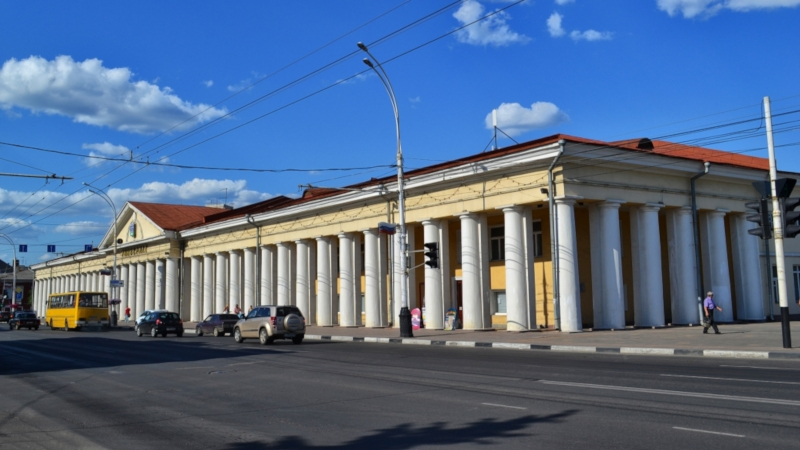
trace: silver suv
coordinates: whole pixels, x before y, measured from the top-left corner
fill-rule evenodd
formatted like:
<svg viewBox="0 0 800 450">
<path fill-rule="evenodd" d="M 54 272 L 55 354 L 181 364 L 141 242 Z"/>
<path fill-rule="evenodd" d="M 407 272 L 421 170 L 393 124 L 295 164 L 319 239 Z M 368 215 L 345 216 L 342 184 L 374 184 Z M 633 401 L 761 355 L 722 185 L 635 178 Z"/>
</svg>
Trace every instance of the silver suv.
<svg viewBox="0 0 800 450">
<path fill-rule="evenodd" d="M 305 334 L 305 320 L 300 310 L 294 306 L 261 305 L 253 308 L 245 318 L 238 321 L 234 326 L 233 336 L 236 342 L 241 343 L 247 338 L 258 338 L 262 345 L 272 344 L 275 339 L 291 339 L 294 344 L 301 344 Z"/>
</svg>

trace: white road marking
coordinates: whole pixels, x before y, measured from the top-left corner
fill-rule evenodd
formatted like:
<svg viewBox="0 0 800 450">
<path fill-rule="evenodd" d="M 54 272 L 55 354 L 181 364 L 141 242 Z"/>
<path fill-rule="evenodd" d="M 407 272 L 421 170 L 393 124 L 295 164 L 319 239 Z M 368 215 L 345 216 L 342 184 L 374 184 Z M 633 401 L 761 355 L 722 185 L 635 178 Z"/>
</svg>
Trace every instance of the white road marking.
<svg viewBox="0 0 800 450">
<path fill-rule="evenodd" d="M 717 432 L 705 430 L 694 429 L 679 427 L 673 427 L 673 429 L 685 431 L 688 431 L 704 433 L 718 435 L 743 438 L 745 437 L 745 435 L 741 435 L 729 433 Z"/>
<path fill-rule="evenodd" d="M 528 408 L 522 407 L 520 407 L 505 405 L 490 403 L 482 403 L 482 405 L 498 407 L 514 409 L 525 410 Z"/>
<path fill-rule="evenodd" d="M 621 391 L 688 397 L 746 402 L 773 404 L 777 405 L 800 406 L 800 401 L 738 396 L 680 391 L 655 389 L 638 388 L 621 386 L 604 385 L 540 380 L 541 383 L 549 385 L 557 385 L 584 388 Z"/>
<path fill-rule="evenodd" d="M 176 368 L 173 370 L 183 370 L 198 369 L 213 368 L 217 366 L 192 366 L 190 367 L 186 367 Z"/>
<path fill-rule="evenodd" d="M 749 382 L 766 383 L 779 384 L 800 385 L 800 382 L 775 381 L 757 380 L 749 379 L 727 378 L 716 377 L 694 376 L 685 375 L 665 374 L 661 374 L 661 376 L 668 377 L 688 378 L 699 379 L 719 380 L 728 381 L 738 381 Z"/>
<path fill-rule="evenodd" d="M 767 367 L 753 366 L 749 366 L 727 365 L 720 365 L 720 367 L 739 368 L 750 368 L 754 369 L 775 370 L 798 371 L 800 371 L 800 369 L 790 368 Z"/>
<path fill-rule="evenodd" d="M 12 353 L 20 353 L 27 354 L 38 357 L 43 358 L 47 358 L 70 363 L 78 364 L 75 359 L 56 356 L 48 353 L 16 347 L 7 347 L 3 349 Z M 80 365 L 84 365 L 82 362 Z"/>
</svg>

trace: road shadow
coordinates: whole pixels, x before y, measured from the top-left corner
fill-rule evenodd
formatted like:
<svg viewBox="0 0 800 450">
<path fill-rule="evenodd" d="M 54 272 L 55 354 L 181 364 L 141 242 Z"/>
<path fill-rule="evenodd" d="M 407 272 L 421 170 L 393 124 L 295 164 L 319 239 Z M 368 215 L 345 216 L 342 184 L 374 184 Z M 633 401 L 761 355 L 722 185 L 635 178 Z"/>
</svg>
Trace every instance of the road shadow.
<svg viewBox="0 0 800 450">
<path fill-rule="evenodd" d="M 174 339 L 144 337 L 140 340 L 123 340 L 91 333 L 84 336 L 77 335 L 64 338 L 24 339 L 0 342 L 0 375 L 21 375 L 45 372 L 112 367 L 127 365 L 161 364 L 179 362 L 186 363 L 206 360 L 240 358 L 265 354 L 288 355 L 299 349 L 295 346 L 272 346 L 250 345 L 246 342 L 240 346 L 226 348 L 210 343 L 197 342 L 202 338 L 187 337 Z"/>
<path fill-rule="evenodd" d="M 289 436 L 280 438 L 271 443 L 255 442 L 232 443 L 224 447 L 225 450 L 267 450 L 312 449 L 367 449 L 398 450 L 409 449 L 421 446 L 451 446 L 456 447 L 462 444 L 496 445 L 504 439 L 532 436 L 528 428 L 535 424 L 558 423 L 577 413 L 577 410 L 568 410 L 560 413 L 540 416 L 530 415 L 507 420 L 500 420 L 493 418 L 482 419 L 459 427 L 450 428 L 446 422 L 439 422 L 419 427 L 406 423 L 391 428 L 376 430 L 372 434 L 361 436 L 340 444 L 324 445 L 313 445 L 301 436 Z"/>
</svg>

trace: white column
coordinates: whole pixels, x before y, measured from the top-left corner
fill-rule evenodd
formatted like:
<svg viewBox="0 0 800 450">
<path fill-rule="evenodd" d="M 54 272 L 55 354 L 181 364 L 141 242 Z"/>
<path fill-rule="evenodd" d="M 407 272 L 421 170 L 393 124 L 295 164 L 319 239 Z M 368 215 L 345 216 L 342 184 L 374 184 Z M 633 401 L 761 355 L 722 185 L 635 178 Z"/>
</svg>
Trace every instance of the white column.
<svg viewBox="0 0 800 450">
<path fill-rule="evenodd" d="M 130 282 L 129 273 L 129 265 L 125 264 L 120 266 L 120 278 L 124 287 L 118 288 L 118 292 L 120 300 L 120 308 L 119 315 L 118 319 L 124 319 L 125 310 L 129 305 L 128 287 Z"/>
<path fill-rule="evenodd" d="M 354 272 L 353 260 L 354 256 L 354 247 L 351 233 L 343 233 L 338 236 L 339 241 L 339 283 L 340 325 L 346 327 L 352 327 L 357 325 L 356 316 L 359 309 L 356 305 L 356 294 L 354 288 L 356 276 Z"/>
<path fill-rule="evenodd" d="M 194 322 L 200 321 L 203 319 L 202 312 L 203 283 L 202 276 L 202 256 L 192 256 L 190 259 L 191 270 L 190 289 L 190 320 Z"/>
<path fill-rule="evenodd" d="M 582 331 L 582 324 L 580 294 L 580 282 L 578 268 L 577 243 L 574 212 L 574 204 L 581 197 L 555 197 L 557 217 L 556 221 L 558 233 L 558 260 L 559 282 L 559 303 L 561 332 L 575 332 Z"/>
<path fill-rule="evenodd" d="M 222 313 L 228 304 L 227 289 L 227 254 L 224 252 L 217 252 L 216 257 L 216 272 L 215 289 L 216 313 Z"/>
<path fill-rule="evenodd" d="M 241 309 L 242 305 L 241 294 L 241 263 L 240 250 L 231 250 L 229 253 L 229 299 L 230 311 L 234 312 L 236 305 Z"/>
<path fill-rule="evenodd" d="M 444 322 L 445 306 L 443 296 L 442 276 L 440 267 L 434 268 L 424 265 L 424 290 L 425 327 L 432 329 L 444 329 Z M 439 220 L 428 219 L 421 222 L 423 226 L 423 244 L 433 243 L 439 246 L 439 239 L 440 225 Z M 424 247 L 420 250 L 426 250 Z"/>
<path fill-rule="evenodd" d="M 167 258 L 166 262 L 165 287 L 165 305 L 167 310 L 175 312 L 178 312 L 181 317 L 184 317 L 179 310 L 178 288 L 179 286 L 179 273 L 178 258 Z"/>
<path fill-rule="evenodd" d="M 214 254 L 203 254 L 203 292 L 201 320 L 209 315 L 214 313 L 214 293 L 215 288 L 214 279 Z"/>
<path fill-rule="evenodd" d="M 332 326 L 338 323 L 337 316 L 339 307 L 335 273 L 336 261 L 332 251 L 334 247 L 331 244 L 331 238 L 327 237 L 316 237 L 317 247 L 317 323 L 321 326 Z"/>
<path fill-rule="evenodd" d="M 703 280 L 705 287 L 705 291 L 714 291 L 714 303 L 721 307 L 724 311 L 715 313 L 715 320 L 719 322 L 729 322 L 733 321 L 732 304 L 732 294 L 728 260 L 727 242 L 724 217 L 728 210 L 718 209 L 714 211 L 701 212 L 699 217 L 702 254 Z"/>
<path fill-rule="evenodd" d="M 277 243 L 278 254 L 277 255 L 277 270 L 278 274 L 277 281 L 277 305 L 292 305 L 292 273 L 291 266 L 292 258 L 290 244 L 285 242 Z"/>
<path fill-rule="evenodd" d="M 482 232 L 480 224 L 481 218 L 475 214 L 467 213 L 459 216 L 461 220 L 461 230 L 463 313 L 463 329 L 471 330 L 491 329 L 491 319 L 488 299 L 484 294 L 484 270 L 488 270 L 483 261 L 485 253 L 482 248 L 482 241 L 481 236 Z"/>
<path fill-rule="evenodd" d="M 762 270 L 760 266 L 759 243 L 759 237 L 750 235 L 747 231 L 752 225 L 745 220 L 746 214 L 731 214 L 730 220 L 732 256 L 737 310 L 737 320 L 765 320 L 764 305 L 762 294 Z"/>
<path fill-rule="evenodd" d="M 165 309 L 165 276 L 166 278 L 165 260 L 161 259 L 157 259 L 155 262 L 155 274 L 154 305 L 156 309 Z"/>
<path fill-rule="evenodd" d="M 644 327 L 661 327 L 665 326 L 661 257 L 661 244 L 658 212 L 663 205 L 656 203 L 649 203 L 644 206 L 631 208 L 631 227 L 634 299 L 634 310 L 635 326 Z"/>
<path fill-rule="evenodd" d="M 146 268 L 145 291 L 145 309 L 155 309 L 156 301 L 156 265 L 155 261 L 146 261 Z"/>
<path fill-rule="evenodd" d="M 315 279 L 317 268 L 316 249 L 317 245 L 315 241 L 304 240 L 300 240 L 296 242 L 296 303 L 306 319 L 306 324 L 311 325 L 316 323 L 316 292 Z"/>
<path fill-rule="evenodd" d="M 273 305 L 277 304 L 277 248 L 272 245 L 261 247 L 261 278 L 260 282 L 261 296 L 260 295 L 261 304 L 268 305 Z"/>
<path fill-rule="evenodd" d="M 604 202 L 589 206 L 591 253 L 593 296 L 593 316 L 595 329 L 625 329 L 625 311 L 622 274 L 619 208 L 625 201 L 608 199 Z"/>
<path fill-rule="evenodd" d="M 96 272 L 91 273 L 83 273 L 79 275 L 77 290 L 97 291 L 98 290 L 94 287 L 94 283 L 92 279 L 92 286 L 90 287 L 87 285 L 89 284 L 88 279 L 91 277 L 96 276 Z"/>
<path fill-rule="evenodd" d="M 99 277 L 97 278 L 102 280 L 103 287 L 101 291 L 107 293 L 109 299 L 112 299 L 112 292 L 110 284 L 111 276 L 109 275 L 107 276 L 97 276 Z"/>
<path fill-rule="evenodd" d="M 248 247 L 244 249 L 243 273 L 244 289 L 244 300 L 243 311 L 247 314 L 252 307 L 255 306 L 256 292 L 256 270 L 255 266 L 256 256 L 255 247 Z"/>
<path fill-rule="evenodd" d="M 504 213 L 505 268 L 506 278 L 507 331 L 524 331 L 536 328 L 535 304 L 535 297 L 533 293 L 533 260 L 532 223 L 530 209 L 517 206 L 501 208 Z"/>
<path fill-rule="evenodd" d="M 678 209 L 667 209 L 667 232 L 672 323 L 678 325 L 699 324 L 697 297 L 696 260 L 692 223 L 692 210 L 689 206 Z"/>
<path fill-rule="evenodd" d="M 365 262 L 365 310 L 366 326 L 373 328 L 382 328 L 387 326 L 387 290 L 386 235 L 378 233 L 377 229 L 364 230 Z"/>
<path fill-rule="evenodd" d="M 146 262 L 138 262 L 136 269 L 136 279 L 135 294 L 136 306 L 134 309 L 135 313 L 134 318 L 136 318 L 145 310 L 146 298 Z"/>
</svg>

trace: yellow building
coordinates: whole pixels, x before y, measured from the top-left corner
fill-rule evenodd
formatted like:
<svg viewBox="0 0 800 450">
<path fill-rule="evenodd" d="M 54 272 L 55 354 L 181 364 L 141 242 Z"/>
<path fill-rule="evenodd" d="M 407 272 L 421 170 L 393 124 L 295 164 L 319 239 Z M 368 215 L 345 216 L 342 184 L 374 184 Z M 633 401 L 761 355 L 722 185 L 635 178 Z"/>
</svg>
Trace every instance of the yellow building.
<svg viewBox="0 0 800 450">
<path fill-rule="evenodd" d="M 609 143 L 562 135 L 557 135 L 407 172 L 405 182 L 409 253 L 408 295 L 410 308 L 424 308 L 425 327 L 442 329 L 447 310 L 456 310 L 465 329 L 506 329 L 516 331 L 556 327 L 564 331 L 622 328 L 627 325 L 650 327 L 699 322 L 698 297 L 711 289 L 723 309 L 718 321 L 764 320 L 776 306 L 769 302 L 764 242 L 747 233 L 745 203 L 760 198 L 752 182 L 766 180 L 769 165 L 765 159 L 660 141 L 640 140 Z M 298 199 L 279 197 L 237 209 L 151 204 L 128 201 L 96 251 L 67 256 L 32 266 L 36 273 L 36 309 L 43 316 L 48 293 L 78 289 L 106 290 L 134 313 L 160 306 L 180 313 L 185 320 L 199 320 L 211 313 L 263 304 L 297 304 L 311 324 L 378 327 L 398 326 L 400 281 L 400 239 L 378 232 L 379 222 L 398 222 L 397 179 L 389 177 L 337 189 L 309 189 Z M 787 239 L 787 277 L 791 299 L 800 294 L 800 246 Z M 425 243 L 438 243 L 440 258 L 438 268 L 426 267 L 421 251 Z M 112 289 L 101 270 L 113 267 L 115 241 L 118 277 L 125 287 Z M 696 227 L 692 206 L 691 179 L 696 183 Z M 781 177 L 798 178 L 798 174 L 782 172 Z M 800 312 L 791 300 L 791 313 Z"/>
</svg>

